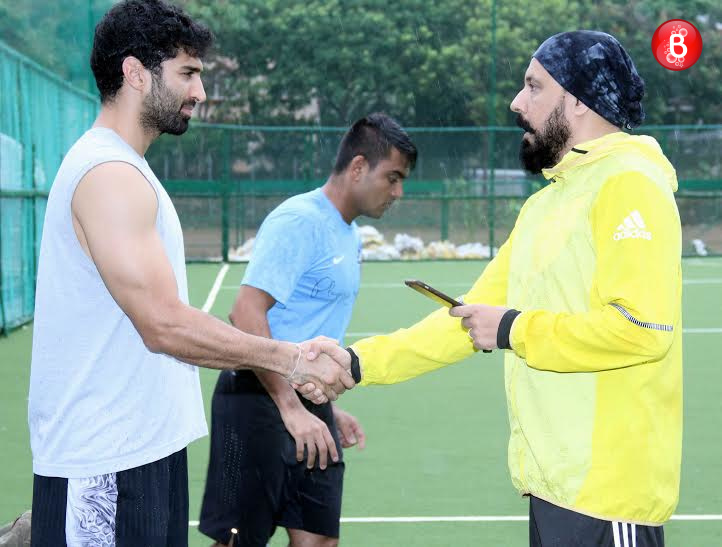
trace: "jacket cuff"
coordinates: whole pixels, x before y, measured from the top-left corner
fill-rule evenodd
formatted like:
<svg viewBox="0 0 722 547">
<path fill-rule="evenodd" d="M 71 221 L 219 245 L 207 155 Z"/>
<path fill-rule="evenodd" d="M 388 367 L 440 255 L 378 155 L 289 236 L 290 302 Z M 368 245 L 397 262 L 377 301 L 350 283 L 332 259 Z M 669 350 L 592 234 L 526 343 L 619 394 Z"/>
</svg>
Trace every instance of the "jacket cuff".
<svg viewBox="0 0 722 547">
<path fill-rule="evenodd" d="M 351 357 L 351 366 L 350 371 L 352 377 L 356 383 L 360 382 L 362 377 L 360 365 L 360 360 L 358 356 L 350 346 L 346 348 Z"/>
<path fill-rule="evenodd" d="M 358 361 L 361 380 L 356 382 L 360 386 L 364 386 L 374 382 L 375 379 L 373 374 L 373 370 L 366 370 L 364 366 L 364 360 L 365 358 L 363 350 L 356 343 L 351 345 L 347 348 L 352 354 L 352 366 L 353 364 L 353 354 L 357 357 Z"/>
<path fill-rule="evenodd" d="M 497 332 L 497 347 L 500 349 L 512 349 L 510 342 L 510 336 L 511 328 L 516 318 L 521 312 L 514 309 L 509 309 L 501 318 Z"/>
</svg>

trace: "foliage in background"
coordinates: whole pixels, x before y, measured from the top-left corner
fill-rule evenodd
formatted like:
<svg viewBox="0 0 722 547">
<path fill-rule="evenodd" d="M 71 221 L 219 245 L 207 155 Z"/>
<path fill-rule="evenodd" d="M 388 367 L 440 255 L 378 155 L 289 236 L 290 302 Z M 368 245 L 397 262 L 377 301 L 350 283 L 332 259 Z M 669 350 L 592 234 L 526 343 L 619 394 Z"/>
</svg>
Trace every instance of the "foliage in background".
<svg viewBox="0 0 722 547">
<path fill-rule="evenodd" d="M 224 59 L 214 62 L 207 77 L 212 99 L 204 111 L 208 120 L 253 124 L 282 124 L 303 121 L 326 125 L 344 125 L 372 110 L 385 110 L 399 117 L 406 125 L 427 126 L 489 125 L 491 50 L 491 0 L 450 0 L 436 4 L 420 0 L 401 0 L 392 6 L 380 0 L 248 0 L 238 3 L 209 0 L 181 0 L 188 10 L 211 24 L 218 37 L 217 54 Z M 531 54 L 546 37 L 561 31 L 583 28 L 600 29 L 614 34 L 628 48 L 647 84 L 647 123 L 720 123 L 720 113 L 709 106 L 719 103 L 720 67 L 722 63 L 722 6 L 714 0 L 608 0 L 568 4 L 562 0 L 524 3 L 497 2 L 496 47 L 497 93 L 495 115 L 497 125 L 508 125 L 513 122 L 507 106 L 520 87 Z M 676 17 L 689 19 L 699 28 L 705 41 L 702 57 L 692 69 L 673 73 L 659 66 L 652 56 L 650 45 L 653 32 L 661 22 Z"/>
<path fill-rule="evenodd" d="M 206 121 L 260 125 L 313 124 L 343 126 L 369 111 L 386 110 L 409 126 L 488 125 L 491 75 L 492 0 L 447 0 L 443 2 L 400 0 L 391 5 L 381 0 L 178 0 L 188 11 L 208 24 L 219 38 L 204 77 L 210 101 L 199 110 Z M 722 117 L 718 110 L 722 60 L 722 4 L 715 0 L 597 0 L 569 4 L 563 0 L 515 3 L 497 0 L 496 106 L 494 116 L 497 125 L 513 124 L 508 105 L 522 84 L 522 76 L 534 49 L 548 36 L 568 29 L 593 28 L 613 33 L 630 52 L 647 84 L 647 123 L 721 123 Z M 88 63 L 93 27 L 114 0 L 65 0 L 59 3 L 42 0 L 0 0 L 0 39 L 82 88 L 95 91 Z M 650 49 L 651 36 L 658 25 L 671 18 L 684 18 L 694 23 L 702 33 L 705 48 L 696 66 L 681 72 L 671 72 L 656 64 Z"/>
</svg>

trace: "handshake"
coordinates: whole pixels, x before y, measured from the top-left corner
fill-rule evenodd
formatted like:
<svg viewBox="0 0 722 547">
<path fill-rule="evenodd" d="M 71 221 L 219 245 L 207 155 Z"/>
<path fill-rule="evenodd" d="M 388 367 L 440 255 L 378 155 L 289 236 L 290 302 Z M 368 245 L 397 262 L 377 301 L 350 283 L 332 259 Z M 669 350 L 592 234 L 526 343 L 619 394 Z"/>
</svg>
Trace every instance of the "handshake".
<svg viewBox="0 0 722 547">
<path fill-rule="evenodd" d="M 361 378 L 360 368 L 358 362 L 350 351 L 339 346 L 336 340 L 321 336 L 297 345 L 298 351 L 292 371 L 286 378 L 289 382 L 303 397 L 316 404 L 322 404 L 330 400 L 334 402 L 346 389 L 352 389 Z"/>
</svg>

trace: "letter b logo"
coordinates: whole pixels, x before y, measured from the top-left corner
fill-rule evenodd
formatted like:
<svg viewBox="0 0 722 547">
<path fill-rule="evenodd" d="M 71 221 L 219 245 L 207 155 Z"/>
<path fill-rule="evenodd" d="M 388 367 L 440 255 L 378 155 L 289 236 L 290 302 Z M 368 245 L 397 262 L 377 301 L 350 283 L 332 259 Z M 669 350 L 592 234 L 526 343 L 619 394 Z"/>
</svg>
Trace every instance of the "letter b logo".
<svg viewBox="0 0 722 547">
<path fill-rule="evenodd" d="M 684 43 L 684 37 L 682 34 L 678 34 L 672 33 L 670 39 L 670 52 L 673 56 L 678 58 L 686 56 L 688 51 L 687 47 Z"/>
<path fill-rule="evenodd" d="M 685 20 L 674 19 L 664 23 L 657 28 L 652 39 L 652 51 L 659 64 L 665 68 L 676 71 L 685 70 L 695 64 L 701 55 L 703 45 L 701 35 L 695 26 Z"/>
</svg>

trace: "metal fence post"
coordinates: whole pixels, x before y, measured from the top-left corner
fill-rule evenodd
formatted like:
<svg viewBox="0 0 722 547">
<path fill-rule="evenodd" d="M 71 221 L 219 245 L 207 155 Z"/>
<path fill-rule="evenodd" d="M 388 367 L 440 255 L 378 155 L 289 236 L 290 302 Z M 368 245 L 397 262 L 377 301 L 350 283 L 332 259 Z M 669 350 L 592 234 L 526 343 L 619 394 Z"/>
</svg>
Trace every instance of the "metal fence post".
<svg viewBox="0 0 722 547">
<path fill-rule="evenodd" d="M 4 299 L 4 276 L 3 271 L 2 248 L 2 233 L 0 233 L 0 334 L 7 335 L 8 329 L 6 322 L 6 317 Z M 2 193 L 2 189 L 0 186 L 0 226 L 2 226 L 2 203 L 4 199 Z"/>
<path fill-rule="evenodd" d="M 302 170 L 305 181 L 304 186 L 305 190 L 309 190 L 310 181 L 312 180 L 313 145 L 312 143 L 313 135 L 313 131 L 308 131 L 304 138 L 304 151 L 303 155 L 305 159 L 305 164 Z"/>
<path fill-rule="evenodd" d="M 39 247 L 37 239 L 37 211 L 39 195 L 37 181 L 35 177 L 36 149 L 35 143 L 32 147 L 32 164 L 33 168 L 32 185 L 33 193 L 30 199 L 31 210 L 30 215 L 31 230 L 30 235 L 31 247 L 29 256 L 32 285 L 35 288 L 37 281 L 37 273 L 39 257 Z M 30 315 L 34 314 L 35 300 L 36 292 L 31 290 Z"/>
<path fill-rule="evenodd" d="M 487 212 L 489 227 L 489 254 L 490 258 L 494 258 L 495 230 L 495 150 L 495 132 L 496 128 L 490 127 L 487 135 L 488 151 L 488 163 L 489 183 L 489 194 L 487 202 Z"/>
<path fill-rule="evenodd" d="M 448 240 L 449 234 L 449 198 L 446 187 L 442 196 L 441 197 L 441 231 L 440 236 L 442 242 Z"/>
<path fill-rule="evenodd" d="M 489 233 L 489 254 L 490 258 L 494 258 L 495 229 L 494 225 L 495 213 L 495 153 L 496 119 L 496 0 L 492 0 L 491 29 L 491 48 L 490 57 L 491 61 L 490 80 L 489 112 L 488 123 L 489 125 L 487 137 L 488 151 L 487 158 L 488 162 L 489 184 L 490 193 L 488 203 Z"/>
<path fill-rule="evenodd" d="M 230 201 L 229 197 L 230 185 L 230 131 L 225 129 L 223 139 L 223 172 L 221 184 L 221 195 L 222 217 L 221 221 L 222 239 L 221 243 L 222 247 L 222 260 L 227 263 L 229 259 L 229 209 Z"/>
</svg>

